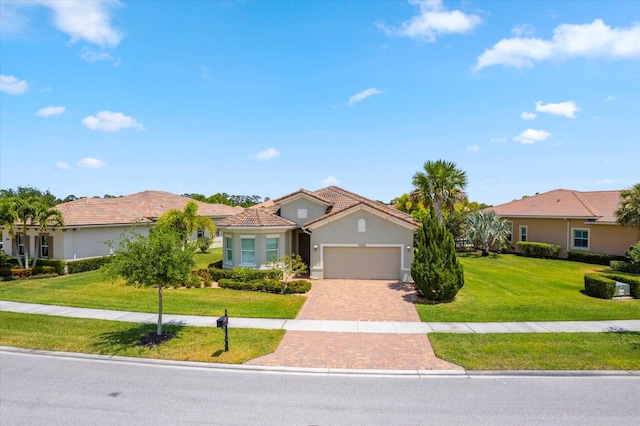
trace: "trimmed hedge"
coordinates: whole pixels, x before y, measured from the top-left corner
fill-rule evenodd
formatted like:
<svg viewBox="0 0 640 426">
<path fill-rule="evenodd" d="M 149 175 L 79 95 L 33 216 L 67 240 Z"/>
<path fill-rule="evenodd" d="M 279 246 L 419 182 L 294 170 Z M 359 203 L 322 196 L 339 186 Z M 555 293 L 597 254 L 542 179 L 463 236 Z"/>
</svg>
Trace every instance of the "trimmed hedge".
<svg viewBox="0 0 640 426">
<path fill-rule="evenodd" d="M 67 263 L 65 260 L 51 259 L 46 259 L 38 258 L 36 265 L 36 269 L 41 266 L 46 267 L 50 267 L 54 268 L 54 272 L 62 276 L 65 272 L 65 267 Z"/>
<path fill-rule="evenodd" d="M 612 299 L 615 293 L 615 281 L 600 274 L 596 273 L 592 273 L 588 274 L 585 274 L 584 279 L 585 291 L 587 295 L 594 297 L 605 299 Z"/>
<path fill-rule="evenodd" d="M 260 270 L 244 267 L 237 267 L 232 270 L 228 270 L 209 267 L 209 272 L 213 281 L 219 282 L 222 279 L 228 279 L 240 282 L 249 282 L 257 280 L 270 279 L 279 279 L 281 276 L 281 272 L 277 270 Z"/>
<path fill-rule="evenodd" d="M 558 258 L 561 246 L 555 244 L 540 242 L 521 242 L 523 241 L 517 243 L 520 253 L 524 255 L 529 257 L 548 258 Z"/>
<path fill-rule="evenodd" d="M 606 272 L 601 275 L 615 281 L 624 283 L 630 285 L 630 295 L 636 299 L 640 299 L 640 276 L 636 276 L 619 273 L 610 273 Z"/>
<path fill-rule="evenodd" d="M 611 261 L 615 260 L 622 261 L 626 260 L 625 256 L 612 255 L 578 251 L 568 251 L 567 260 L 572 261 L 609 266 Z"/>
<path fill-rule="evenodd" d="M 92 258 L 70 261 L 67 262 L 67 270 L 69 274 L 81 273 L 95 270 L 99 269 L 101 266 L 111 261 L 112 257 L 106 256 L 101 257 Z"/>
<path fill-rule="evenodd" d="M 265 279 L 255 280 L 248 282 L 242 282 L 223 278 L 218 281 L 219 287 L 227 289 L 266 292 L 280 294 L 307 293 L 311 288 L 311 282 L 303 280 L 289 282 L 286 286 L 280 281 L 276 279 Z"/>
<path fill-rule="evenodd" d="M 633 263 L 616 260 L 612 260 L 609 265 L 612 270 L 616 271 L 636 274 L 640 274 L 640 264 L 633 264 Z"/>
</svg>

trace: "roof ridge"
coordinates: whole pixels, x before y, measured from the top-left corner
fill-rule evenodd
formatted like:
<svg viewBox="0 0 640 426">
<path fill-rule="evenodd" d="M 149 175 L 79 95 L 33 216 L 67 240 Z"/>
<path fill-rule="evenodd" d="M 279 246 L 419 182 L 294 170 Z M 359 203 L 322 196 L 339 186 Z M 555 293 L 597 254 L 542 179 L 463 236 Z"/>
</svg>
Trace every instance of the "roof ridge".
<svg viewBox="0 0 640 426">
<path fill-rule="evenodd" d="M 601 217 L 602 215 L 596 207 L 594 206 L 587 200 L 583 197 L 580 191 L 575 191 L 575 190 L 570 192 L 580 201 L 585 208 L 595 216 Z"/>
</svg>

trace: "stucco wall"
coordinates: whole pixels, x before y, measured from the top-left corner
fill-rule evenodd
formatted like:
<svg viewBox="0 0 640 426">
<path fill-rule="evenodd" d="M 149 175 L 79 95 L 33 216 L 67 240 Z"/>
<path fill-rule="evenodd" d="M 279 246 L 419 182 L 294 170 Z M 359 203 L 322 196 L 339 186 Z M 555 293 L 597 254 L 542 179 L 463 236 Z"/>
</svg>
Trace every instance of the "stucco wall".
<svg viewBox="0 0 640 426">
<path fill-rule="evenodd" d="M 244 231 L 240 230 L 224 231 L 222 236 L 223 244 L 223 269 L 232 269 L 238 266 L 245 266 L 260 269 L 268 269 L 266 258 L 266 239 L 274 236 L 279 238 L 278 256 L 281 257 L 290 253 L 291 249 L 291 242 L 290 231 L 279 231 L 267 230 L 263 231 L 249 230 Z M 243 236 L 255 239 L 255 264 L 241 264 L 241 249 Z M 232 238 L 232 262 L 227 262 L 226 251 L 226 238 Z"/>
<path fill-rule="evenodd" d="M 305 223 L 325 215 L 325 206 L 316 203 L 304 198 L 300 198 L 289 202 L 281 206 L 280 216 L 294 222 L 300 226 Z M 298 218 L 298 209 L 307 209 L 307 218 Z"/>
</svg>

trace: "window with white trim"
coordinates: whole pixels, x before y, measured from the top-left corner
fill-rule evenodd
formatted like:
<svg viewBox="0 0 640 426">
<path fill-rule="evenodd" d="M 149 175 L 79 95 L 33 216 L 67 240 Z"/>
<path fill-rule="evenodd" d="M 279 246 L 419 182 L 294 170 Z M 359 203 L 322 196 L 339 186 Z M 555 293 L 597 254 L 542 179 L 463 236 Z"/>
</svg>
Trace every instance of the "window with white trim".
<svg viewBox="0 0 640 426">
<path fill-rule="evenodd" d="M 582 249 L 589 249 L 589 229 L 573 229 L 573 239 L 572 237 L 573 245 L 572 243 L 573 248 Z"/>
<path fill-rule="evenodd" d="M 25 236 L 24 234 L 20 234 L 16 236 L 18 255 L 23 256 L 25 253 Z"/>
<path fill-rule="evenodd" d="M 40 236 L 40 256 L 41 258 L 45 258 L 49 257 L 49 238 L 47 235 L 44 235 Z"/>
<path fill-rule="evenodd" d="M 366 220 L 362 218 L 358 220 L 358 223 L 357 228 L 358 232 L 362 233 L 366 232 Z"/>
<path fill-rule="evenodd" d="M 527 236 L 528 230 L 527 226 L 520 226 L 520 241 L 526 242 L 527 240 Z"/>
<path fill-rule="evenodd" d="M 279 257 L 279 237 L 266 237 L 266 262 L 271 262 Z"/>
<path fill-rule="evenodd" d="M 244 237 L 244 235 L 241 239 L 241 264 L 248 265 L 255 265 L 255 237 Z"/>
<path fill-rule="evenodd" d="M 233 241 L 232 237 L 225 237 L 225 261 L 230 262 L 234 261 L 233 260 L 233 254 L 232 247 Z"/>
<path fill-rule="evenodd" d="M 505 227 L 509 230 L 508 234 L 506 238 L 506 241 L 510 243 L 513 241 L 513 222 L 511 221 L 506 221 L 505 223 Z"/>
</svg>

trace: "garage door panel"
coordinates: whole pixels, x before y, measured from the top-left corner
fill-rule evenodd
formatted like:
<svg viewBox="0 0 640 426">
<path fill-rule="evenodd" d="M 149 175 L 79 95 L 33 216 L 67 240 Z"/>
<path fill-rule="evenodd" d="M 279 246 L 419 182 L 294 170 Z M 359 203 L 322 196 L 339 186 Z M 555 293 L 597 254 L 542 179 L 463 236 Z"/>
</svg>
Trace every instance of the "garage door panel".
<svg viewBox="0 0 640 426">
<path fill-rule="evenodd" d="M 397 247 L 325 247 L 323 251 L 323 260 L 324 278 L 361 279 L 400 279 L 401 259 L 401 249 Z"/>
</svg>

